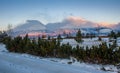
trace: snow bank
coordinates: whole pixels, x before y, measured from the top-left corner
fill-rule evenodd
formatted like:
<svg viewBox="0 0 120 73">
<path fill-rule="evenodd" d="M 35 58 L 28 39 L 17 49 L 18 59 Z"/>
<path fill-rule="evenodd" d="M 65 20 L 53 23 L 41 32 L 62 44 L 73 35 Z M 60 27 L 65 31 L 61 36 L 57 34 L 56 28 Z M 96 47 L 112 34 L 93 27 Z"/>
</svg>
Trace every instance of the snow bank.
<svg viewBox="0 0 120 73">
<path fill-rule="evenodd" d="M 4 44 L 0 44 L 0 52 L 8 52 L 8 50 L 6 49 Z"/>
</svg>

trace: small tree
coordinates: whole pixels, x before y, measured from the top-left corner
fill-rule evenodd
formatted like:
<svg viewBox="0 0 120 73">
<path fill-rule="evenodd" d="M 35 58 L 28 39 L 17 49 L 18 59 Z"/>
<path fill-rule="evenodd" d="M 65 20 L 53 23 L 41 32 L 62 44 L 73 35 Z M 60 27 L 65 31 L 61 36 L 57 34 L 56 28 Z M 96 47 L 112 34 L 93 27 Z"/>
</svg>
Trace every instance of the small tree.
<svg viewBox="0 0 120 73">
<path fill-rule="evenodd" d="M 52 37 L 48 36 L 48 40 L 52 39 L 50 38 Z"/>
<path fill-rule="evenodd" d="M 111 31 L 111 33 L 109 35 L 110 39 L 111 38 L 117 39 L 117 34 L 113 31 Z"/>
<path fill-rule="evenodd" d="M 102 41 L 101 37 L 99 35 L 98 40 L 98 41 Z"/>
<path fill-rule="evenodd" d="M 80 30 L 80 28 L 76 34 L 76 38 L 75 39 L 78 43 L 82 42 L 82 35 Z"/>
<path fill-rule="evenodd" d="M 42 35 L 42 39 L 46 38 L 46 35 Z"/>
<path fill-rule="evenodd" d="M 60 42 L 62 38 L 60 34 L 57 36 L 58 41 Z"/>
</svg>

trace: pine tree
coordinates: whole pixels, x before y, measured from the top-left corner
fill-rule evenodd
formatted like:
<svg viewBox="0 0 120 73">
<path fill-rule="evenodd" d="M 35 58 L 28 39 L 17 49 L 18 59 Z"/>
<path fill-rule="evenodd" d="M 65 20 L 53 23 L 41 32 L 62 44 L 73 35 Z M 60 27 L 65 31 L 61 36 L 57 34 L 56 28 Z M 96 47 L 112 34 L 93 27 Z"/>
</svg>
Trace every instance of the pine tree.
<svg viewBox="0 0 120 73">
<path fill-rule="evenodd" d="M 110 35 L 109 33 L 110 38 L 118 39 L 117 38 L 117 34 L 113 31 L 111 31 Z"/>
<path fill-rule="evenodd" d="M 100 36 L 98 37 L 98 41 L 101 41 L 102 40 Z"/>
<path fill-rule="evenodd" d="M 62 39 L 60 33 L 57 38 L 58 40 Z"/>
<path fill-rule="evenodd" d="M 76 34 L 76 38 L 75 39 L 78 43 L 82 42 L 82 35 L 80 30 L 80 28 Z"/>
<path fill-rule="evenodd" d="M 48 36 L 48 40 L 52 39 L 50 38 L 52 37 Z"/>
<path fill-rule="evenodd" d="M 117 34 L 117 37 L 120 37 L 120 30 Z"/>
</svg>

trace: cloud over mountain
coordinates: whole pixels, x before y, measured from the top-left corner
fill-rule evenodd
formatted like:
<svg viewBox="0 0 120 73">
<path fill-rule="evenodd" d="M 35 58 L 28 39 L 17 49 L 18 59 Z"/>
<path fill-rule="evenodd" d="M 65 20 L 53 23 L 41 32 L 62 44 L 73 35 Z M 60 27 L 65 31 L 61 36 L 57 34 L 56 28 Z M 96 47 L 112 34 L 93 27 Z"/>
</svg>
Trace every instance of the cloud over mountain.
<svg viewBox="0 0 120 73">
<path fill-rule="evenodd" d="M 64 21 L 68 21 L 72 23 L 77 24 L 84 23 L 86 20 L 82 18 L 73 16 L 71 16 L 67 17 Z"/>
<path fill-rule="evenodd" d="M 98 24 L 84 19 L 79 17 L 71 16 L 65 19 L 61 22 L 57 23 L 50 23 L 46 25 L 46 26 L 48 30 L 52 30 L 65 29 L 73 29 L 86 28 L 94 28 L 98 26 Z"/>
<path fill-rule="evenodd" d="M 97 27 L 97 23 L 92 22 L 79 17 L 71 16 L 69 17 L 63 21 L 66 22 L 66 25 L 61 28 L 92 28 Z"/>
</svg>

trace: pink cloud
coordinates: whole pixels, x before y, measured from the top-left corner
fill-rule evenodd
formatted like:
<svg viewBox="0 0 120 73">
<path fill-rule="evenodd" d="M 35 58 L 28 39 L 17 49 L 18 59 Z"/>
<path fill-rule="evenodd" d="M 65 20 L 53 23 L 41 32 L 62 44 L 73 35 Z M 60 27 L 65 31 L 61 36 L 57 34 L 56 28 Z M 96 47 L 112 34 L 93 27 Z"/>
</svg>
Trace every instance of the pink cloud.
<svg viewBox="0 0 120 73">
<path fill-rule="evenodd" d="M 111 24 L 107 22 L 101 22 L 97 24 L 101 25 L 99 26 L 106 27 L 111 27 Z"/>
<path fill-rule="evenodd" d="M 71 16 L 65 19 L 72 22 L 75 24 L 77 24 L 84 23 L 86 20 L 80 17 L 75 16 Z"/>
</svg>

